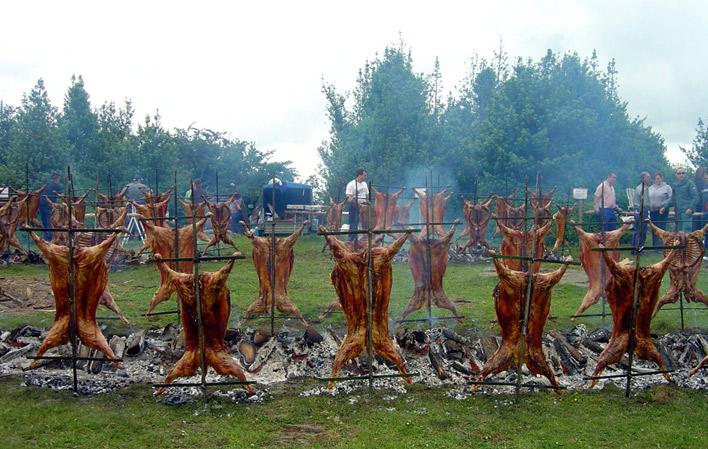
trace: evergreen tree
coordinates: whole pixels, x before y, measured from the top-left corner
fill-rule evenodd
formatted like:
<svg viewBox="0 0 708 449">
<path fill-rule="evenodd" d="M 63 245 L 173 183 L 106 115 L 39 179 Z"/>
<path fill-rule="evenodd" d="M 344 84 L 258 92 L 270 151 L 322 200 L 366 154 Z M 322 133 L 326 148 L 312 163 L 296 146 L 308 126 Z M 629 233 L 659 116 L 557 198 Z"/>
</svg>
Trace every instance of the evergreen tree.
<svg viewBox="0 0 708 449">
<path fill-rule="evenodd" d="M 691 148 L 680 148 L 691 164 L 695 167 L 708 167 L 708 129 L 702 119 L 699 117 L 696 129 L 696 135 L 693 140 Z"/>
<path fill-rule="evenodd" d="M 59 124 L 63 138 L 69 146 L 70 158 L 77 174 L 94 179 L 97 175 L 102 178 L 108 175 L 107 161 L 106 154 L 102 150 L 98 132 L 99 128 L 97 116 L 91 109 L 88 92 L 85 90 L 83 78 L 79 76 L 72 76 L 70 85 L 65 95 L 63 111 L 59 119 Z"/>
</svg>

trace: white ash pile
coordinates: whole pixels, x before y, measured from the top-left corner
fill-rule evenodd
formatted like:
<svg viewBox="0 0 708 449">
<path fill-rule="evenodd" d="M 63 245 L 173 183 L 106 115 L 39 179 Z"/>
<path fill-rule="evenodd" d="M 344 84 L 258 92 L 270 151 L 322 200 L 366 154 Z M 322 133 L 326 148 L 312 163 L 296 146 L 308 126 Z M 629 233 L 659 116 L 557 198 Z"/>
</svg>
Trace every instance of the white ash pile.
<svg viewBox="0 0 708 449">
<path fill-rule="evenodd" d="M 449 262 L 474 264 L 475 263 L 482 263 L 484 264 L 491 263 L 492 258 L 485 256 L 487 248 L 479 246 L 470 247 L 463 251 L 463 247 L 459 245 L 455 245 L 450 247 L 448 254 L 449 254 L 448 258 Z"/>
<path fill-rule="evenodd" d="M 228 329 L 226 338 L 231 354 L 243 367 L 248 379 L 256 382 L 257 396 L 248 399 L 239 385 L 220 386 L 208 388 L 215 395 L 237 401 L 257 401 L 267 399 L 269 386 L 298 378 L 329 378 L 334 358 L 344 333 L 328 328 L 320 334 L 312 331 L 284 330 L 273 336 L 259 329 Z M 499 346 L 499 337 L 479 334 L 479 330 L 469 329 L 464 336 L 451 329 L 436 328 L 428 331 L 400 329 L 394 337 L 407 362 L 408 372 L 415 374 L 412 381 L 431 387 L 455 387 L 447 394 L 462 399 L 468 395 L 467 382 L 475 379 L 487 359 L 492 356 Z M 162 329 L 135 332 L 128 335 L 109 335 L 108 339 L 118 358 L 123 358 L 122 368 L 115 368 L 109 361 L 79 361 L 79 389 L 81 393 L 92 394 L 113 391 L 131 384 L 160 383 L 183 352 L 183 340 L 177 325 L 171 324 Z M 583 324 L 568 332 L 551 331 L 542 338 L 545 355 L 561 386 L 575 390 L 586 389 L 590 383 L 584 378 L 592 375 L 599 355 L 609 340 L 610 332 L 604 328 L 589 332 Z M 39 368 L 24 372 L 30 361 L 26 357 L 35 353 L 46 332 L 31 326 L 20 326 L 11 331 L 0 332 L 0 376 L 23 376 L 27 385 L 59 389 L 72 388 L 71 362 L 67 360 L 44 360 Z M 687 374 L 708 352 L 708 338 L 701 332 L 676 331 L 655 339 L 676 384 L 682 387 L 708 390 L 707 370 L 702 370 L 689 379 Z M 310 395 L 352 393 L 368 385 L 367 381 L 341 381 L 330 392 L 324 384 L 301 394 Z M 197 387 L 168 388 L 164 396 L 167 403 L 180 403 L 201 396 Z M 369 370 L 368 358 L 364 355 L 346 365 L 340 376 L 365 376 Z M 405 384 L 401 378 L 375 379 L 375 388 L 401 394 L 405 392 Z M 640 389 L 666 382 L 660 374 L 633 377 L 633 389 Z M 396 375 L 398 371 L 377 356 L 371 364 L 375 375 Z M 657 370 L 655 364 L 635 358 L 633 366 L 637 375 Z M 514 383 L 517 371 L 513 367 L 487 380 Z M 522 384 L 548 385 L 546 379 L 530 375 L 524 367 Z M 514 387 L 502 386 L 482 386 L 478 391 L 485 393 L 510 393 Z M 622 363 L 609 367 L 604 374 L 622 374 L 628 362 L 626 357 Z M 70 347 L 66 345 L 51 351 L 46 355 L 70 356 Z M 79 345 L 79 355 L 83 357 L 103 357 Z M 207 377 L 208 382 L 233 380 L 210 372 Z M 600 380 L 600 389 L 609 381 L 623 387 L 625 378 Z M 176 380 L 180 382 L 198 383 L 199 375 Z"/>
</svg>

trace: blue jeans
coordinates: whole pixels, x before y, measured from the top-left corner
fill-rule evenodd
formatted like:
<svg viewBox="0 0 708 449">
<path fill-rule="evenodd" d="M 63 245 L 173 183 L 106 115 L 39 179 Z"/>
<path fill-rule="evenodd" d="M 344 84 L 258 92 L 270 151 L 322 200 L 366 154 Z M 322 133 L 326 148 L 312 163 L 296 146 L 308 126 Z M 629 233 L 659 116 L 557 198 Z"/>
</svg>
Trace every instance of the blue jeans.
<svg viewBox="0 0 708 449">
<path fill-rule="evenodd" d="M 348 204 L 349 220 L 349 227 L 350 231 L 355 231 L 358 229 L 359 221 L 359 208 L 357 207 L 357 203 L 353 201 Z M 351 233 L 347 236 L 349 241 L 353 241 L 357 239 L 357 234 Z"/>
<path fill-rule="evenodd" d="M 692 232 L 693 228 L 693 221 L 691 216 L 685 214 L 685 211 L 680 211 L 679 216 L 678 231 L 688 233 Z"/>
<path fill-rule="evenodd" d="M 644 246 L 646 238 L 647 230 L 647 223 L 642 219 L 640 223 L 640 216 L 637 210 L 634 215 L 634 229 L 632 246 L 635 248 Z M 648 212 L 644 212 L 644 219 L 646 219 L 650 216 Z M 632 251 L 634 254 L 635 250 Z"/>
<path fill-rule="evenodd" d="M 598 218 L 601 224 L 601 232 L 607 232 L 615 230 L 617 227 L 617 220 L 616 213 L 614 209 L 606 208 L 600 208 L 598 212 Z"/>
<path fill-rule="evenodd" d="M 650 218 L 652 223 L 662 230 L 666 230 L 666 226 L 668 217 L 668 210 L 666 207 L 662 215 L 658 210 L 654 210 L 650 212 Z M 660 246 L 663 244 L 661 240 L 656 233 L 652 231 L 652 246 Z"/>
<path fill-rule="evenodd" d="M 50 216 L 52 211 L 52 207 L 45 208 L 41 206 L 39 210 L 40 214 L 40 218 L 42 223 L 43 228 L 49 228 L 51 225 L 50 220 Z M 42 238 L 46 241 L 50 241 L 52 237 L 52 231 L 43 231 Z"/>
</svg>

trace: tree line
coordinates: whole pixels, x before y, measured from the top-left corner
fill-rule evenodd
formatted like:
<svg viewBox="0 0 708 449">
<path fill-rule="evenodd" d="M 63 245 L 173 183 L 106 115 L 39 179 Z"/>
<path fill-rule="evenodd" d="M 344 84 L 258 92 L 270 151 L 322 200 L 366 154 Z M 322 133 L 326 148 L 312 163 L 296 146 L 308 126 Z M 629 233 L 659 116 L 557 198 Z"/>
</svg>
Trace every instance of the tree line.
<svg viewBox="0 0 708 449">
<path fill-rule="evenodd" d="M 373 183 L 384 185 L 421 186 L 429 173 L 428 182 L 451 184 L 460 192 L 498 193 L 521 192 L 526 178 L 533 187 L 540 174 L 544 190 L 557 186 L 556 199 L 566 200 L 572 187 L 588 187 L 591 191 L 611 171 L 616 171 L 621 187 L 637 186 L 641 171 L 670 171 L 663 137 L 641 118 L 631 117 L 618 91 L 616 63 L 613 59 L 603 68 L 595 51 L 588 59 L 575 53 L 557 54 L 550 50 L 539 60 L 519 58 L 511 64 L 502 48 L 490 59 L 474 57 L 464 80 L 448 94 L 443 93 L 440 67 L 437 59 L 432 74 L 415 73 L 410 50 L 403 45 L 387 48 L 382 54 L 364 65 L 351 92 L 342 93 L 331 84 L 323 84 L 330 129 L 328 138 L 319 149 L 326 194 L 341 198 L 344 186 L 358 166 L 366 168 Z M 708 131 L 701 120 L 693 148 L 683 150 L 693 164 L 704 165 L 708 162 Z"/>
<path fill-rule="evenodd" d="M 143 122 L 135 123 L 133 103 L 128 99 L 121 106 L 109 101 L 97 107 L 93 107 L 81 76 L 73 76 L 61 110 L 51 104 L 42 78 L 23 97 L 20 106 L 11 106 L 0 101 L 0 184 L 24 189 L 28 171 L 30 187 L 34 188 L 43 183 L 54 173 L 65 175 L 67 165 L 71 165 L 76 186 L 80 189 L 94 187 L 98 178 L 102 192 L 107 192 L 109 177 L 115 191 L 137 175 L 151 186 L 166 190 L 173 184 L 176 170 L 181 188 L 188 189 L 190 179 L 200 178 L 207 189 L 213 193 L 216 189 L 216 173 L 218 172 L 220 193 L 231 192 L 229 184 L 233 182 L 244 192 L 256 192 L 274 174 L 286 181 L 293 180 L 296 174 L 290 162 L 272 162 L 272 152 L 257 150 L 255 143 L 228 137 L 226 133 L 196 127 L 165 129 L 158 113 L 144 117 Z"/>
</svg>

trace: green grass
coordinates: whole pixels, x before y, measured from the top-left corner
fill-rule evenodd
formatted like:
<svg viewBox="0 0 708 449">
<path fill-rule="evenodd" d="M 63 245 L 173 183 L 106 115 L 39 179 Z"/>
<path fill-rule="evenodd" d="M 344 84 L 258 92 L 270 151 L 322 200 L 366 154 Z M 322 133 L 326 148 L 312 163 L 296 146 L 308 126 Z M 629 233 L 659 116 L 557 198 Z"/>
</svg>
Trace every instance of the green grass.
<svg viewBox="0 0 708 449">
<path fill-rule="evenodd" d="M 171 408 L 152 396 L 150 385 L 136 385 L 111 394 L 89 397 L 73 397 L 71 393 L 19 386 L 19 378 L 0 379 L 0 447 L 83 448 L 290 447 L 294 445 L 329 448 L 455 448 L 459 447 L 492 448 L 604 448 L 700 448 L 706 446 L 708 406 L 707 393 L 657 385 L 626 400 L 622 392 L 611 386 L 600 392 L 568 392 L 560 397 L 550 393 L 524 394 L 519 405 L 512 404 L 512 396 L 473 396 L 461 402 L 445 396 L 445 389 L 430 389 L 418 384 L 406 388 L 409 393 L 392 399 L 389 392 L 361 390 L 353 395 L 301 397 L 297 393 L 320 384 L 302 378 L 271 388 L 273 398 L 261 404 L 236 404 L 213 399 Z M 336 297 L 328 277 L 332 264 L 327 253 L 321 254 L 322 239 L 305 235 L 296 246 L 296 261 L 290 285 L 290 296 L 306 316 L 315 316 Z M 444 288 L 451 298 L 468 300 L 459 307 L 466 319 L 462 326 L 447 320 L 443 324 L 464 329 L 477 327 L 496 333 L 489 323 L 495 317 L 491 293 L 497 278 L 481 271 L 490 269 L 488 265 L 449 264 Z M 110 285 L 116 300 L 132 321 L 131 328 L 163 326 L 176 318 L 172 315 L 149 320 L 141 316 L 160 279 L 153 266 L 139 266 L 110 274 Z M 257 279 L 250 258 L 250 243 L 240 236 L 236 241 L 248 258 L 238 262 L 230 278 L 234 324 L 257 295 Z M 568 329 L 575 325 L 569 319 L 586 291 L 583 287 L 564 282 L 554 290 L 551 314 L 559 318 L 548 323 L 548 328 Z M 395 264 L 390 316 L 398 319 L 414 289 L 408 264 Z M 9 329 L 22 322 L 49 327 L 54 314 L 45 312 L 17 312 L 0 317 L 0 328 Z M 15 265 L 0 269 L 0 277 L 45 278 L 47 268 Z M 678 312 L 662 312 L 654 322 L 654 329 L 661 333 L 679 327 Z M 708 328 L 708 313 L 691 311 L 686 314 L 688 326 Z M 322 427 L 322 433 L 286 432 L 286 425 L 303 424 Z M 335 314 L 317 326 L 344 324 L 342 314 Z M 108 320 L 109 331 L 129 331 L 130 327 Z M 601 324 L 600 318 L 579 320 L 592 328 Z M 243 322 L 249 326 L 266 325 L 267 319 Z M 175 301 L 163 303 L 158 310 L 174 309 Z M 708 280 L 704 275 L 699 284 L 708 291 Z M 203 269 L 214 270 L 221 264 L 209 263 Z M 436 315 L 447 316 L 450 312 L 433 309 Z M 423 309 L 410 317 L 425 317 Z M 100 309 L 99 315 L 111 315 L 107 310 Z M 600 311 L 599 304 L 588 311 Z M 291 327 L 301 329 L 294 321 Z"/>
<path fill-rule="evenodd" d="M 165 406 L 151 397 L 147 386 L 134 386 L 116 393 L 92 397 L 72 397 L 71 393 L 19 387 L 16 380 L 0 380 L 3 399 L 0 409 L 0 436 L 4 448 L 26 447 L 47 448 L 97 448 L 290 447 L 294 436 L 302 446 L 329 448 L 451 448 L 464 447 L 487 448 L 703 448 L 708 437 L 705 419 L 708 413 L 708 403 L 705 393 L 660 386 L 626 400 L 617 389 L 588 393 L 569 393 L 559 397 L 550 393 L 526 394 L 517 406 L 510 396 L 476 396 L 460 401 L 446 397 L 441 390 L 433 390 L 417 385 L 408 388 L 410 393 L 391 399 L 389 392 L 363 390 L 350 396 L 298 397 L 294 392 L 313 385 L 306 381 L 290 383 L 289 388 L 265 403 L 247 405 L 211 400 L 174 407 Z M 297 424 L 319 426 L 323 432 L 311 435 L 287 432 L 284 427 Z"/>
<path fill-rule="evenodd" d="M 302 236 L 295 249 L 296 257 L 289 288 L 290 297 L 306 317 L 317 317 L 336 296 L 329 278 L 332 265 L 328 251 L 321 253 L 322 240 L 315 235 Z M 454 321 L 442 321 L 445 326 L 466 328 L 473 327 L 486 329 L 495 316 L 491 293 L 496 283 L 495 273 L 481 273 L 491 269 L 491 265 L 450 263 L 445 278 L 445 289 L 450 298 L 468 301 L 459 305 L 459 312 L 467 318 L 461 326 Z M 154 266 L 144 265 L 110 273 L 109 284 L 118 304 L 128 316 L 133 326 L 144 327 L 163 326 L 176 318 L 172 315 L 150 318 L 141 317 L 159 283 L 159 276 Z M 244 236 L 236 236 L 237 244 L 247 258 L 237 262 L 229 280 L 232 304 L 232 320 L 234 324 L 257 296 L 258 282 L 250 256 L 250 243 Z M 549 322 L 548 327 L 568 330 L 578 323 L 584 323 L 592 328 L 602 325 L 601 318 L 584 318 L 572 323 L 569 318 L 575 311 L 586 291 L 585 287 L 562 281 L 553 291 L 551 315 L 558 318 Z M 390 316 L 394 319 L 399 318 L 413 292 L 413 280 L 407 263 L 396 263 L 394 267 L 394 281 L 390 305 Z M 22 323 L 48 327 L 54 318 L 51 312 L 8 312 L 0 317 L 0 328 L 11 328 Z M 46 267 L 12 265 L 0 269 L 0 277 L 19 276 L 41 278 L 46 276 Z M 653 330 L 662 333 L 680 327 L 679 311 L 659 312 L 653 323 Z M 685 311 L 686 327 L 708 327 L 708 313 L 701 311 Z M 343 325 L 342 314 L 334 313 L 321 324 Z M 111 331 L 127 331 L 126 325 L 115 321 L 106 321 Z M 174 310 L 176 306 L 174 300 L 160 304 L 157 311 Z M 265 325 L 268 319 L 259 319 L 241 323 L 250 326 Z M 708 276 L 702 276 L 698 284 L 704 291 L 708 291 Z M 408 318 L 423 318 L 428 315 L 424 307 Z M 216 270 L 221 263 L 204 263 L 201 269 Z M 450 316 L 449 311 L 433 308 L 434 316 Z M 602 307 L 598 304 L 589 309 L 586 313 L 599 313 Z M 111 312 L 99 308 L 99 315 L 110 316 Z M 647 263 L 658 260 L 656 255 L 644 259 Z M 668 275 L 661 290 L 667 290 Z M 570 267 L 568 271 L 581 270 L 581 267 Z M 222 249 L 222 254 L 227 254 L 227 250 Z M 413 328 L 417 324 L 407 324 Z M 699 304 L 691 307 L 703 307 Z"/>
</svg>

